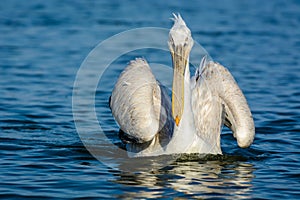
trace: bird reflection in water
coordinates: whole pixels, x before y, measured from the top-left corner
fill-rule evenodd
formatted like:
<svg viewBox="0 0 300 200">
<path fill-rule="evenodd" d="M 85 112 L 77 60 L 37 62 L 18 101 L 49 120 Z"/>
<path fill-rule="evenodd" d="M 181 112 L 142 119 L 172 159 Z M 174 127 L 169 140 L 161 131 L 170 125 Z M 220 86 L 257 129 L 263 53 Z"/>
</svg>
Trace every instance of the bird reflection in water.
<svg viewBox="0 0 300 200">
<path fill-rule="evenodd" d="M 171 197 L 176 192 L 176 194 L 181 193 L 186 197 L 196 198 L 221 197 L 227 196 L 241 199 L 246 198 L 251 198 L 252 182 L 254 169 L 253 165 L 245 161 L 229 161 L 212 160 L 208 161 L 183 161 L 175 162 L 167 167 L 161 169 L 148 172 L 141 170 L 137 173 L 128 172 L 115 172 L 116 180 L 112 180 L 124 186 L 124 193 L 116 197 L 144 198 L 148 198 Z M 127 185 L 139 187 L 141 191 L 138 193 L 125 190 Z M 169 194 L 165 192 L 169 190 Z"/>
</svg>

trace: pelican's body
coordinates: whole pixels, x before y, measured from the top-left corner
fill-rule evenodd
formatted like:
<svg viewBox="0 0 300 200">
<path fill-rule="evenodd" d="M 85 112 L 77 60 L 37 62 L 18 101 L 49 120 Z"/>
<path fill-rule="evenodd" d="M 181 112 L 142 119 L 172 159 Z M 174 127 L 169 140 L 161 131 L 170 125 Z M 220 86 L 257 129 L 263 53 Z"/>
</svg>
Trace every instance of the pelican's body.
<svg viewBox="0 0 300 200">
<path fill-rule="evenodd" d="M 111 97 L 110 105 L 112 112 L 122 131 L 121 137 L 129 142 L 126 147 L 130 157 L 155 156 L 165 154 L 183 153 L 222 154 L 220 143 L 220 134 L 223 123 L 233 131 L 240 147 L 246 147 L 250 146 L 254 138 L 254 125 L 250 110 L 244 96 L 228 70 L 221 65 L 212 61 L 208 62 L 203 58 L 199 68 L 194 76 L 190 79 L 189 60 L 189 54 L 193 45 L 193 41 L 190 31 L 180 16 L 175 16 L 174 23 L 169 35 L 169 47 L 172 55 L 174 72 L 173 76 L 172 99 L 170 100 L 166 90 L 155 78 L 147 62 L 143 59 L 137 59 L 131 62 L 121 74 L 113 90 Z"/>
</svg>

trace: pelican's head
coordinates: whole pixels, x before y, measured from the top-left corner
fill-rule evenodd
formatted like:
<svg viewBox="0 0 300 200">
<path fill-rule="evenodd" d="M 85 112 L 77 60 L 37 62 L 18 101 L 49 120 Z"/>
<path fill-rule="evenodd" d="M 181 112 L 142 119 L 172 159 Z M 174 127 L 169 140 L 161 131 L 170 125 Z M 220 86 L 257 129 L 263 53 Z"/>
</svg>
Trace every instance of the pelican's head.
<svg viewBox="0 0 300 200">
<path fill-rule="evenodd" d="M 184 21 L 180 15 L 179 13 L 177 17 L 177 15 L 173 14 L 174 18 L 173 17 L 174 23 L 174 24 L 169 33 L 169 40 L 168 42 L 169 48 L 174 59 L 174 54 L 176 54 L 177 53 L 180 57 L 182 53 L 183 52 L 179 52 L 178 53 L 179 49 L 183 49 L 186 54 L 182 55 L 185 58 L 187 58 L 193 45 L 193 38 L 192 38 L 190 29 L 187 27 Z"/>
<path fill-rule="evenodd" d="M 174 72 L 173 76 L 172 97 L 172 114 L 175 122 L 177 126 L 178 126 L 182 116 L 184 107 L 184 82 L 185 70 L 189 63 L 189 55 L 193 45 L 193 41 L 190 30 L 185 23 L 179 14 L 177 17 L 174 13 L 174 24 L 169 33 L 169 39 L 168 43 L 169 47 L 172 57 Z"/>
</svg>

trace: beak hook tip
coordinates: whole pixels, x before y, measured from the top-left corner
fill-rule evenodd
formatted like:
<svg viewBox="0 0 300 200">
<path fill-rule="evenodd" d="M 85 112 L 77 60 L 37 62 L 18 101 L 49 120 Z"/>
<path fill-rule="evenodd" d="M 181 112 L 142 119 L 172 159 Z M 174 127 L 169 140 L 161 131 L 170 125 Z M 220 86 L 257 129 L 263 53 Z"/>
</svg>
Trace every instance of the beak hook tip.
<svg viewBox="0 0 300 200">
<path fill-rule="evenodd" d="M 180 120 L 178 116 L 176 116 L 175 120 L 176 126 L 178 126 L 180 121 Z"/>
</svg>

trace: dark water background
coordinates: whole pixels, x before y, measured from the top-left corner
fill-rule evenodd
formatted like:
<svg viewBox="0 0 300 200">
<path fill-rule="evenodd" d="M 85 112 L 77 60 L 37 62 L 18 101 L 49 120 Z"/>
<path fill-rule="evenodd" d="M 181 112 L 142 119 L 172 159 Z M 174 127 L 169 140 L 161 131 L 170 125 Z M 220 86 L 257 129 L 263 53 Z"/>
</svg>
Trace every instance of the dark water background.
<svg viewBox="0 0 300 200">
<path fill-rule="evenodd" d="M 300 129 L 300 2 L 295 0 L 251 1 L 169 1 L 54 1 L 29 1 L 5 0 L 0 2 L 0 156 L 0 198 L 90 198 L 157 198 L 161 197 L 206 198 L 214 197 L 225 198 L 236 198 L 295 199 L 300 198 L 300 143 L 299 139 Z M 72 114 L 72 91 L 76 73 L 85 57 L 98 43 L 115 34 L 133 28 L 153 26 L 157 27 L 170 28 L 173 23 L 169 20 L 172 12 L 180 12 L 192 31 L 194 39 L 205 47 L 213 58 L 229 68 L 247 97 L 254 116 L 256 127 L 256 138 L 253 145 L 247 149 L 239 149 L 230 132 L 225 128 L 222 137 L 223 152 L 226 156 L 216 159 L 193 161 L 179 161 L 157 170 L 128 173 L 120 169 L 111 169 L 97 160 L 85 149 L 76 132 Z M 98 100 L 97 109 L 105 122 L 104 129 L 116 135 L 118 130 L 108 110 L 104 101 Z M 112 74 L 106 91 L 97 91 L 97 99 L 105 99 L 109 96 L 109 86 L 118 74 Z M 114 63 L 120 71 L 131 58 L 128 54 Z M 149 51 L 154 60 L 166 60 L 158 53 Z"/>
</svg>

